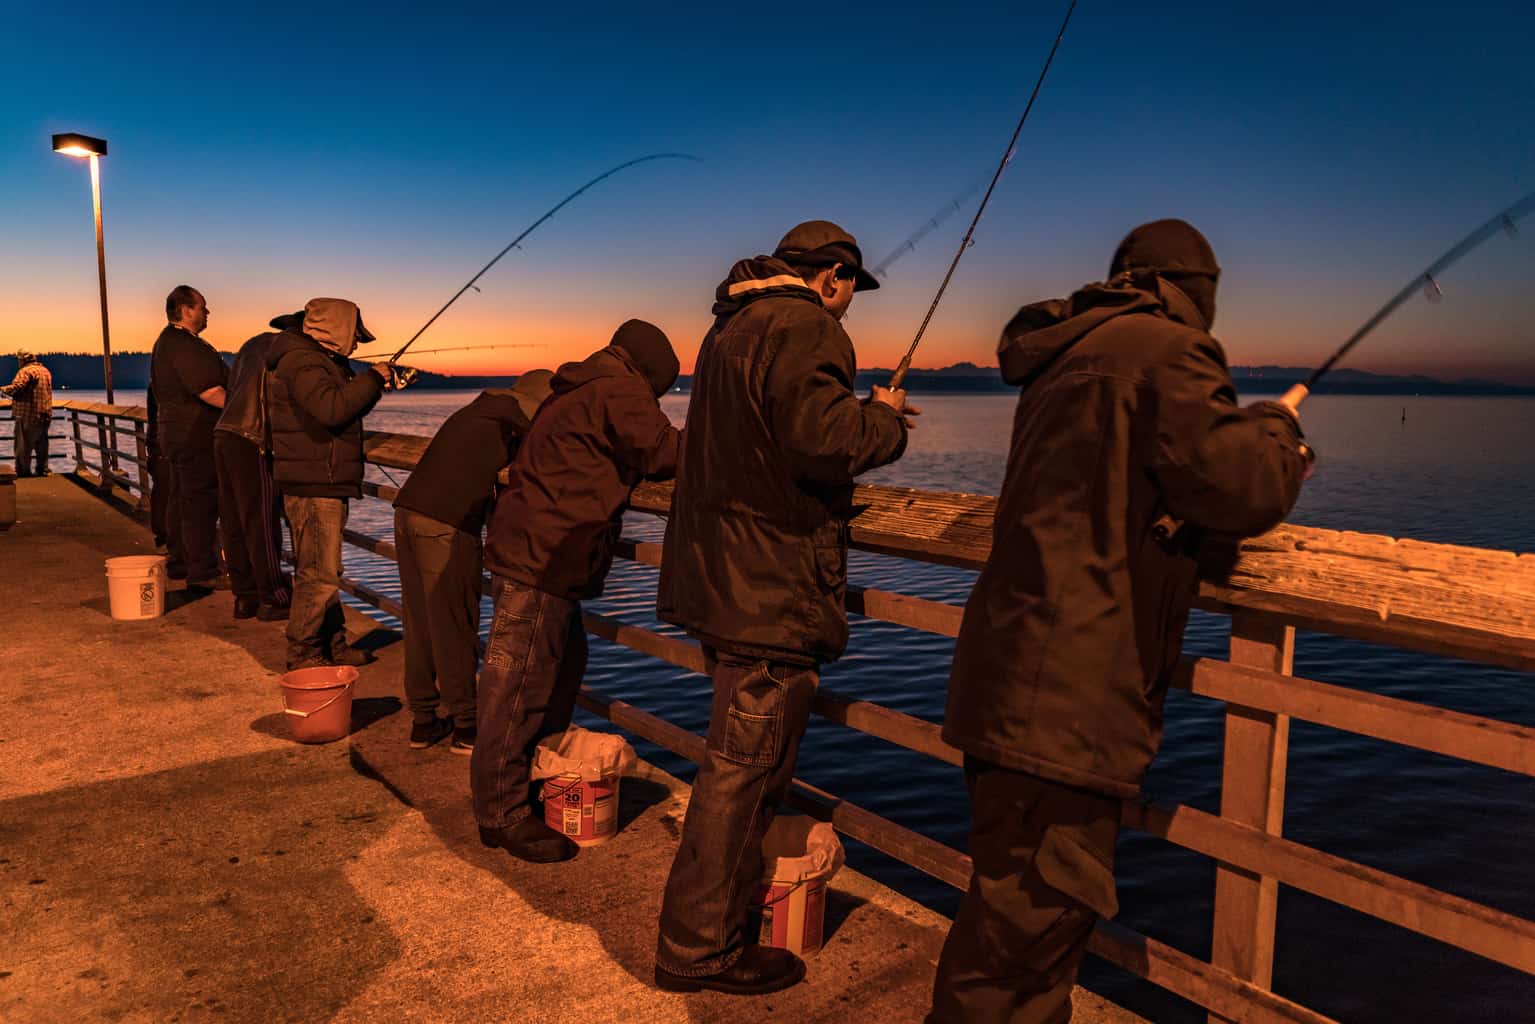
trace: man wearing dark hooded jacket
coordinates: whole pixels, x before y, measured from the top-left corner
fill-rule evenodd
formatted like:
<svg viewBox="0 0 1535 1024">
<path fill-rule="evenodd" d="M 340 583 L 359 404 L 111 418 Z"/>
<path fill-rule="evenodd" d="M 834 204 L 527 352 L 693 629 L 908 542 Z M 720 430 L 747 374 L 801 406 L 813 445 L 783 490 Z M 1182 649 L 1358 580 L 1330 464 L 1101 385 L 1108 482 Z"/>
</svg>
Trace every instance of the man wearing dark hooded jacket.
<svg viewBox="0 0 1535 1024">
<path fill-rule="evenodd" d="M 670 479 L 677 469 L 678 433 L 657 404 L 676 379 L 680 365 L 665 334 L 649 323 L 630 319 L 619 328 L 609 345 L 582 361 L 561 366 L 552 381 L 552 395 L 540 407 L 509 471 L 509 482 L 496 501 L 487 535 L 486 561 L 494 577 L 494 617 L 479 683 L 478 733 L 471 760 L 471 786 L 481 842 L 533 863 L 565 860 L 576 854 L 578 847 L 531 812 L 529 765 L 538 740 L 568 728 L 588 656 L 580 602 L 601 595 L 629 494 L 642 479 Z"/>
<path fill-rule="evenodd" d="M 853 392 L 857 356 L 840 322 L 856 292 L 877 287 L 852 236 L 828 221 L 809 221 L 790 230 L 773 254 L 737 262 L 716 292 L 715 322 L 702 343 L 693 382 L 682 464 L 666 531 L 658 598 L 658 614 L 698 638 L 715 662 L 707 756 L 700 766 L 663 902 L 654 978 L 667 990 L 760 994 L 792 986 L 804 976 L 804 963 L 786 950 L 744 944 L 748 901 L 762 873 L 761 840 L 789 784 L 822 663 L 840 658 L 849 637 L 844 602 L 852 484 L 858 475 L 898 459 L 907 442 L 904 394 L 876 387 L 873 400 L 860 401 Z"/>
<path fill-rule="evenodd" d="M 451 751 L 466 756 L 474 751 L 477 723 L 476 681 L 483 561 L 481 536 L 493 499 L 498 475 L 512 460 L 540 405 L 550 394 L 552 373 L 539 369 L 521 374 L 511 389 L 489 389 L 450 416 L 437 431 L 395 499 L 395 536 L 402 598 L 405 656 L 403 686 L 413 722 L 408 744 L 413 750 L 430 747 L 452 730 Z M 448 718 L 438 718 L 439 705 Z"/>
<path fill-rule="evenodd" d="M 237 352 L 230 371 L 225 406 L 214 428 L 214 454 L 217 467 L 220 529 L 234 600 L 234 618 L 278 621 L 288 618 L 291 583 L 281 566 L 281 497 L 271 471 L 271 445 L 266 403 L 268 353 L 281 332 L 302 329 L 303 311 L 274 317 L 269 324 L 275 330 L 252 337 Z"/>
<path fill-rule="evenodd" d="M 1221 345 L 1210 335 L 1219 268 L 1204 236 L 1183 221 L 1143 224 L 1120 243 L 1107 282 L 1022 309 L 1003 331 L 998 357 L 1004 378 L 1021 390 L 990 558 L 967 603 L 951 671 L 943 738 L 964 751 L 973 815 L 970 849 L 975 871 L 939 961 L 930 1023 L 1059 1024 L 1071 1019 L 1070 992 L 1094 923 L 1117 912 L 1113 865 L 1121 799 L 1134 798 L 1160 741 L 1163 702 L 1196 586 L 1195 548 L 1204 530 L 1247 537 L 1281 523 L 1295 502 L 1310 462 L 1294 410 L 1273 401 L 1238 407 Z"/>
<path fill-rule="evenodd" d="M 381 398 L 390 372 L 386 363 L 357 376 L 347 358 L 359 342 L 372 340 L 354 303 L 344 299 L 314 298 L 306 304 L 301 330 L 285 329 L 272 341 L 267 357 L 267 406 L 275 478 L 281 491 L 295 550 L 295 577 L 287 630 L 287 666 L 290 670 L 327 664 L 365 665 L 372 658 L 346 643 L 344 617 L 339 599 L 343 537 L 349 499 L 360 497 L 364 470 L 362 418 Z"/>
</svg>

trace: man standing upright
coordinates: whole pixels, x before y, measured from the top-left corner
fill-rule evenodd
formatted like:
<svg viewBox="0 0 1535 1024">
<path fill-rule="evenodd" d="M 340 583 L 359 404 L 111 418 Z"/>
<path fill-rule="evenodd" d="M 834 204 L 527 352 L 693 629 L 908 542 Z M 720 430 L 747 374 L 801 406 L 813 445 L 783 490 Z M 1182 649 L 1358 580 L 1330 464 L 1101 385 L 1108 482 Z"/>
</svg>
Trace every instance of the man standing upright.
<svg viewBox="0 0 1535 1024">
<path fill-rule="evenodd" d="M 611 565 L 624 507 L 641 479 L 669 479 L 675 472 L 679 435 L 657 403 L 678 375 L 679 362 L 664 332 L 646 321 L 630 320 L 620 326 L 608 345 L 581 361 L 561 365 L 552 382 L 553 394 L 540 408 L 509 472 L 509 483 L 497 500 L 487 535 L 486 561 L 494 576 L 494 618 L 479 684 L 479 732 L 470 763 L 473 801 L 481 842 L 531 862 L 555 862 L 573 857 L 579 848 L 533 813 L 529 773 L 536 742 L 569 727 L 588 654 L 580 601 L 600 596 Z"/>
<path fill-rule="evenodd" d="M 218 490 L 214 449 L 214 429 L 226 399 L 227 368 L 220 354 L 200 336 L 208 324 L 209 310 L 203 295 L 189 285 L 178 285 L 166 298 L 167 324 L 153 346 L 150 367 L 150 384 L 157 410 L 158 447 L 170 465 L 171 479 L 166 521 L 169 577 L 188 580 L 188 587 L 215 587 L 222 579 L 217 531 Z"/>
<path fill-rule="evenodd" d="M 14 451 L 16 475 L 22 477 L 48 475 L 49 446 L 52 412 L 52 379 L 50 371 L 29 351 L 20 349 L 17 353 L 18 370 L 11 384 L 0 387 L 0 393 L 12 398 L 12 416 L 14 423 Z"/>
<path fill-rule="evenodd" d="M 715 661 L 707 756 L 699 768 L 662 907 L 655 978 L 667 990 L 758 994 L 785 988 L 804 977 L 804 963 L 785 950 L 745 945 L 746 906 L 762 872 L 761 840 L 789 784 L 822 663 L 839 658 L 849 638 L 844 603 L 852 484 L 857 475 L 896 460 L 905 449 L 909 424 L 904 392 L 875 388 L 871 401 L 855 397 L 856 356 L 841 321 L 856 291 L 878 288 L 853 237 L 831 222 L 809 221 L 788 232 L 772 255 L 739 261 L 717 289 L 713 325 L 702 344 L 695 371 L 681 466 L 666 532 L 658 598 L 659 616 L 688 630 Z"/>
<path fill-rule="evenodd" d="M 489 389 L 444 421 L 395 499 L 395 537 L 402 596 L 405 654 L 403 685 L 413 722 L 408 745 L 415 750 L 430 747 L 453 729 L 452 752 L 472 756 L 477 726 L 476 676 L 483 565 L 481 536 L 495 493 L 498 474 L 512 461 L 540 405 L 551 395 L 551 371 L 535 370 L 521 374 L 511 389 Z M 449 718 L 438 718 L 439 705 Z"/>
<path fill-rule="evenodd" d="M 291 594 L 290 581 L 282 568 L 281 499 L 271 469 L 271 438 L 266 405 L 268 353 L 282 331 L 301 330 L 305 314 L 301 311 L 272 318 L 268 325 L 275 329 L 250 338 L 235 355 L 225 407 L 214 430 L 221 532 L 234 598 L 234 618 L 279 621 L 288 618 Z"/>
<path fill-rule="evenodd" d="M 1238 407 L 1222 348 L 1211 335 L 1219 270 L 1205 237 L 1183 221 L 1163 220 L 1138 227 L 1118 246 L 1107 283 L 1088 285 L 1070 297 L 1024 307 L 1004 329 L 998 356 L 1003 377 L 1021 389 L 990 558 L 967 603 L 951 671 L 943 738 L 963 751 L 973 813 L 970 847 L 974 873 L 939 961 L 930 1024 L 1062 1024 L 1071 1018 L 1071 989 L 1096 920 L 1117 912 L 1113 866 L 1121 800 L 1135 797 L 1160 741 L 1163 703 L 1196 586 L 1195 549 L 1205 529 L 1245 537 L 1278 525 L 1295 503 L 1310 462 L 1294 410 L 1273 401 Z"/>
<path fill-rule="evenodd" d="M 365 463 L 361 419 L 380 400 L 389 378 L 388 364 L 377 364 L 359 376 L 353 373 L 348 357 L 360 342 L 373 340 L 355 304 L 345 299 L 315 298 L 307 302 L 301 328 L 286 328 L 273 339 L 267 354 L 267 407 L 275 477 L 282 494 L 295 550 L 295 577 L 287 630 L 287 666 L 289 670 L 327 664 L 364 665 L 372 656 L 346 643 L 344 612 L 339 599 L 343 538 L 349 499 L 361 497 Z"/>
</svg>

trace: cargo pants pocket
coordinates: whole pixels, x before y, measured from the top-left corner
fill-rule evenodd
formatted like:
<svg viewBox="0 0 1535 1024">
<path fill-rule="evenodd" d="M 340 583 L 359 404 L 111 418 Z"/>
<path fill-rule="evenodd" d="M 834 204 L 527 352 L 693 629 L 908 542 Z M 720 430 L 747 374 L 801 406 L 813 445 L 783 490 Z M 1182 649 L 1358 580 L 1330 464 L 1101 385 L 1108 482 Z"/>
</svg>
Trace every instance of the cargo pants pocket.
<svg viewBox="0 0 1535 1024">
<path fill-rule="evenodd" d="M 501 584 L 497 590 L 490 636 L 484 660 L 486 666 L 506 670 L 519 670 L 527 663 L 537 628 L 539 616 L 542 610 L 538 592 L 530 588 L 517 587 Z"/>
<path fill-rule="evenodd" d="M 743 766 L 768 767 L 776 765 L 782 754 L 782 741 L 785 694 L 785 684 L 773 676 L 770 663 L 762 662 L 745 671 L 733 686 L 727 713 L 721 752 L 726 759 Z"/>
<path fill-rule="evenodd" d="M 1036 871 L 1048 886 L 1103 918 L 1114 918 L 1118 909 L 1116 885 L 1111 865 L 1105 863 L 1093 852 L 1087 839 L 1069 825 L 1055 824 L 1045 829 L 1035 860 Z"/>
</svg>

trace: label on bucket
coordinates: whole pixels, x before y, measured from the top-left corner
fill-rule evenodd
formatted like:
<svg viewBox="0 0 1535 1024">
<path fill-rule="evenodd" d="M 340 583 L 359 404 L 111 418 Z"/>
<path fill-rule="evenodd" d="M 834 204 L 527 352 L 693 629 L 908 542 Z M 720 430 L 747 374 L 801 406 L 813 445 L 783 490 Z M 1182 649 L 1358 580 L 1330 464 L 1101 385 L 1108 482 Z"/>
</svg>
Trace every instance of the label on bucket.
<svg viewBox="0 0 1535 1024">
<path fill-rule="evenodd" d="M 153 615 L 156 609 L 157 584 L 153 580 L 140 584 L 139 592 L 140 614 L 147 616 Z"/>
<path fill-rule="evenodd" d="M 616 833 L 618 780 L 614 778 L 586 782 L 573 774 L 548 780 L 545 785 L 545 823 L 581 845 L 592 845 L 606 840 Z"/>
<path fill-rule="evenodd" d="M 782 948 L 803 957 L 819 952 L 823 941 L 826 882 L 820 878 L 794 883 L 765 881 L 759 886 L 750 906 L 750 912 L 759 916 L 758 940 L 760 945 Z"/>
</svg>

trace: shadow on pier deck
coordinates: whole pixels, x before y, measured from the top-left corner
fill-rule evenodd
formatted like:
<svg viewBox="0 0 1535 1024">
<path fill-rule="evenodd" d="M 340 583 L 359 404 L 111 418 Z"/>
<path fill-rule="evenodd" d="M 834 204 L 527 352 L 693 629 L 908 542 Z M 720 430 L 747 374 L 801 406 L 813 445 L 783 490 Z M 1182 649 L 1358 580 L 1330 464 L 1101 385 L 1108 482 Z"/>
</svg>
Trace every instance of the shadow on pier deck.
<svg viewBox="0 0 1535 1024">
<path fill-rule="evenodd" d="M 689 790 L 648 764 L 624 784 L 620 836 L 562 866 L 524 866 L 478 844 L 469 808 L 466 759 L 439 748 L 410 752 L 400 700 L 398 636 L 357 617 L 381 661 L 363 671 L 350 740 L 312 748 L 287 741 L 274 681 L 282 655 L 281 624 L 233 621 L 227 592 L 190 600 L 175 590 L 163 619 L 117 623 L 107 613 L 102 559 L 152 550 L 147 530 L 65 476 L 20 483 L 20 522 L 0 537 L 0 605 L 7 619 L 0 754 L 0 1020 L 11 1021 L 563 1021 L 918 1021 L 948 921 L 849 870 L 838 876 L 827 912 L 831 937 L 803 986 L 760 999 L 667 995 L 649 984 L 657 911 Z M 1080 990 L 1078 1022 L 1135 1021 L 1134 1017 Z"/>
</svg>

